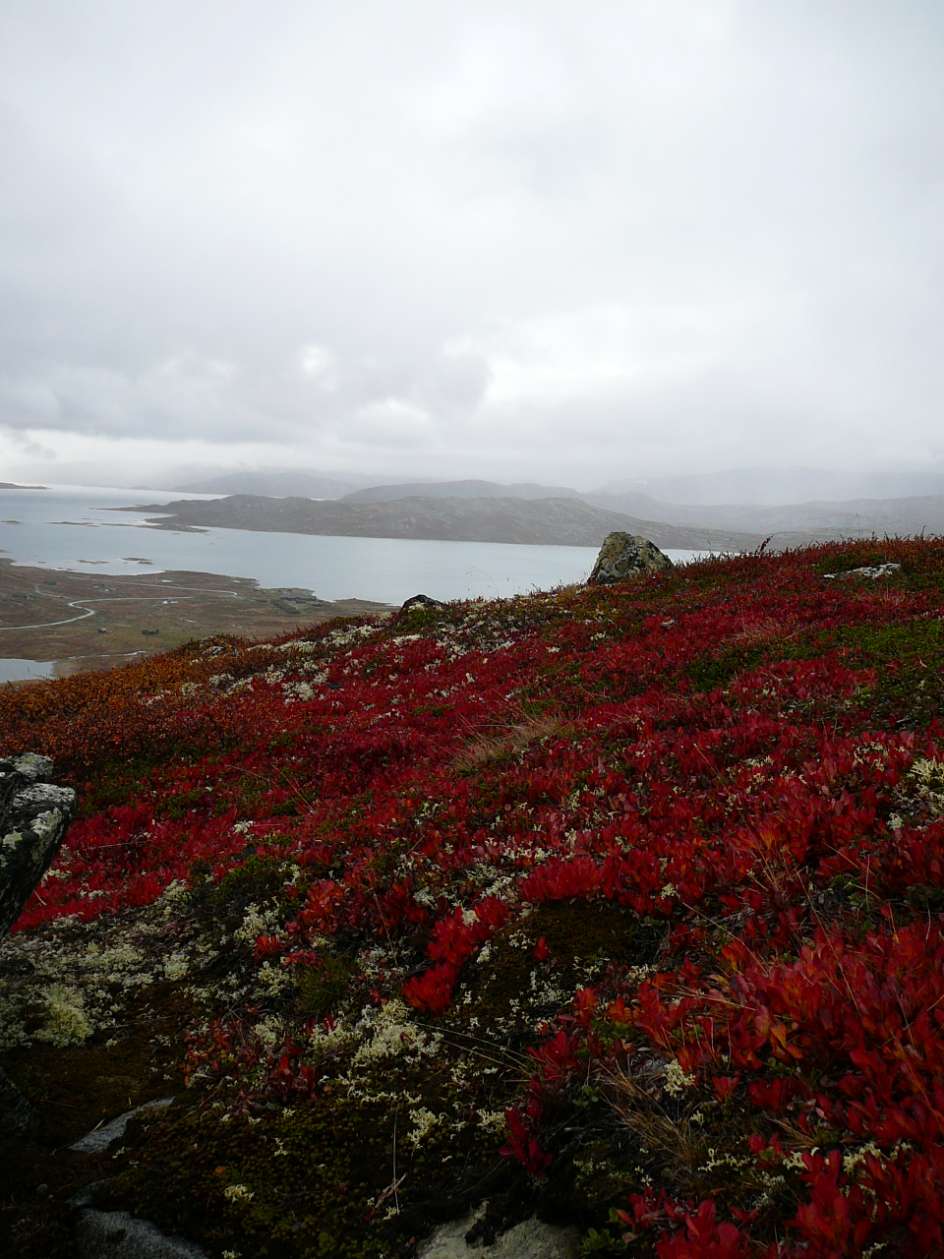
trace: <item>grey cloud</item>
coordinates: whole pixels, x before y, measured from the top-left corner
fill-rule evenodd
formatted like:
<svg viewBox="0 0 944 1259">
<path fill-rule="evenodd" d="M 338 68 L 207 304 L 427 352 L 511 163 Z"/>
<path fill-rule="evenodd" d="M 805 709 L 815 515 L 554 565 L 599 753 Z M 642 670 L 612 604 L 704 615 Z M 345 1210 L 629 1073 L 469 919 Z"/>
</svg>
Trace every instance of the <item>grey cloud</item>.
<svg viewBox="0 0 944 1259">
<path fill-rule="evenodd" d="M 671 0 L 578 9 L 562 3 L 300 3 L 122 4 L 12 1 L 0 13 L 0 420 L 4 432 L 73 434 L 124 468 L 130 443 L 204 441 L 224 463 L 253 442 L 296 462 L 403 463 L 404 473 L 533 475 L 606 479 L 617 463 L 643 475 L 745 462 L 830 462 L 939 455 L 944 194 L 944 9 L 933 1 Z"/>
</svg>

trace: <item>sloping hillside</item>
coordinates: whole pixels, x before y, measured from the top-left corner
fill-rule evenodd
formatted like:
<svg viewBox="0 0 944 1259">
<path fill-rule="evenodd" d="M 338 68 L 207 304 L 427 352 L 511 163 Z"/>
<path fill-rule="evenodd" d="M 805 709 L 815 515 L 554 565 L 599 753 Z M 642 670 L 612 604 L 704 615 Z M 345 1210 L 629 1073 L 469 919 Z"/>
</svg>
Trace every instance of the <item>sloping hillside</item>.
<svg viewBox="0 0 944 1259">
<path fill-rule="evenodd" d="M 585 1256 L 814 1257 L 938 1254 L 944 1249 L 944 728 L 944 542 L 844 545 L 696 564 L 618 588 L 590 588 L 413 611 L 398 620 L 336 622 L 275 644 L 208 640 L 120 671 L 0 691 L 0 749 L 48 752 L 82 801 L 66 847 L 1 951 L 3 1066 L 40 1109 L 42 1126 L 32 1141 L 10 1148 L 0 1219 L 19 1256 L 73 1255 L 76 1189 L 90 1181 L 98 1208 L 124 1208 L 197 1242 L 213 1257 L 411 1256 L 436 1224 L 487 1202 L 478 1230 L 485 1239 L 534 1214 L 578 1228 Z M 105 1152 L 70 1153 L 67 1142 L 140 1101 L 173 1095 L 173 1105 L 143 1115 Z M 873 577 L 852 570 L 886 561 L 900 566 Z"/>
<path fill-rule="evenodd" d="M 415 497 L 373 502 L 327 501 L 317 502 L 306 499 L 235 495 L 211 501 L 187 500 L 126 510 L 162 512 L 151 522 L 165 528 L 220 527 L 315 534 L 538 544 L 598 546 L 610 531 L 643 533 L 662 547 L 701 549 L 742 549 L 755 547 L 761 539 L 759 535 L 696 527 L 653 523 L 592 506 L 578 499 L 455 498 Z"/>
<path fill-rule="evenodd" d="M 816 542 L 868 537 L 938 535 L 944 528 L 944 495 L 891 498 L 860 498 L 841 500 L 808 500 L 775 506 L 751 504 L 731 505 L 689 505 L 656 501 L 643 493 L 594 493 L 584 496 L 588 502 L 608 510 L 639 514 L 658 520 L 670 520 L 675 524 L 752 532 L 770 538 L 772 548 L 782 550 Z"/>
</svg>

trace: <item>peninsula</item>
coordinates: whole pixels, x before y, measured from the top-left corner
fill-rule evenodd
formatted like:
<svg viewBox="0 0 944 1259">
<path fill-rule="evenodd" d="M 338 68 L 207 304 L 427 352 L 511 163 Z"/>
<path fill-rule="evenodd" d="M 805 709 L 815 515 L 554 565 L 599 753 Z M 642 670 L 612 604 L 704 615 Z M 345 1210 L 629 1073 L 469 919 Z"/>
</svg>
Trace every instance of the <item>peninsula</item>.
<svg viewBox="0 0 944 1259">
<path fill-rule="evenodd" d="M 235 495 L 213 500 L 185 500 L 115 509 L 158 513 L 148 523 L 164 529 L 185 530 L 211 527 L 326 535 L 554 545 L 598 546 L 609 532 L 620 531 L 647 536 L 660 547 L 713 550 L 751 550 L 761 542 L 761 536 L 737 530 L 661 523 L 594 506 L 576 498 L 543 498 L 531 500 L 511 497 L 466 498 L 416 495 L 389 501 L 317 501 L 306 498 Z"/>
</svg>

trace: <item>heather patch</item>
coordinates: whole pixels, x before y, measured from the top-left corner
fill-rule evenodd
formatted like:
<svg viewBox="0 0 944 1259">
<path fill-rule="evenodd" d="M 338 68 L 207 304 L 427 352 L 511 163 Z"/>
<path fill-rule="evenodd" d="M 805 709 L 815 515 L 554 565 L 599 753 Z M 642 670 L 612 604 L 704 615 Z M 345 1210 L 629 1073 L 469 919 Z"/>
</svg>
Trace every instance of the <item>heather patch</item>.
<svg viewBox="0 0 944 1259">
<path fill-rule="evenodd" d="M 698 563 L 630 585 L 412 610 L 400 619 L 319 627 L 271 644 L 226 643 L 223 655 L 198 645 L 101 678 L 32 686 L 0 698 L 5 742 L 56 755 L 84 801 L 63 852 L 0 954 L 5 973 L 28 975 L 11 1007 L 11 1062 L 29 1045 L 74 1066 L 132 1037 L 150 998 L 177 1012 L 168 1047 L 187 1083 L 173 1108 L 127 1138 L 107 1198 L 205 1243 L 211 1254 L 409 1256 L 434 1223 L 485 1204 L 486 1235 L 538 1212 L 581 1228 L 586 1254 L 813 1257 L 942 1249 L 941 1037 L 944 1024 L 944 735 L 941 725 L 943 547 L 915 540 Z M 824 580 L 874 562 L 901 565 L 889 578 Z"/>
</svg>

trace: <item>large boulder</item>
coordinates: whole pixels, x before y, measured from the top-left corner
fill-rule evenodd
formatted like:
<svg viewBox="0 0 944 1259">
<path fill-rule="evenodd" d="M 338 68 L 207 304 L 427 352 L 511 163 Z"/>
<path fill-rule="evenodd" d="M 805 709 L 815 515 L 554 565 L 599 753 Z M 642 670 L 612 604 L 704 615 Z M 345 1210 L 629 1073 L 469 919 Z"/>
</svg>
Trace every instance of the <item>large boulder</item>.
<svg viewBox="0 0 944 1259">
<path fill-rule="evenodd" d="M 15 757 L 0 759 L 0 941 L 5 936 L 57 853 L 71 818 L 75 803 L 74 790 L 51 784 L 52 762 L 49 758 L 32 753 L 25 753 Z"/>
<path fill-rule="evenodd" d="M 49 784 L 53 763 L 49 758 L 32 753 L 24 753 L 18 756 L 0 759 L 0 942 L 5 937 L 59 849 L 75 805 L 75 794 L 71 789 Z M 24 1136 L 35 1123 L 34 1110 L 0 1068 L 0 1135 Z"/>
<path fill-rule="evenodd" d="M 587 584 L 598 585 L 613 584 L 644 575 L 658 572 L 672 567 L 672 561 L 650 541 L 642 536 L 617 531 L 609 534 L 603 542 Z"/>
</svg>

